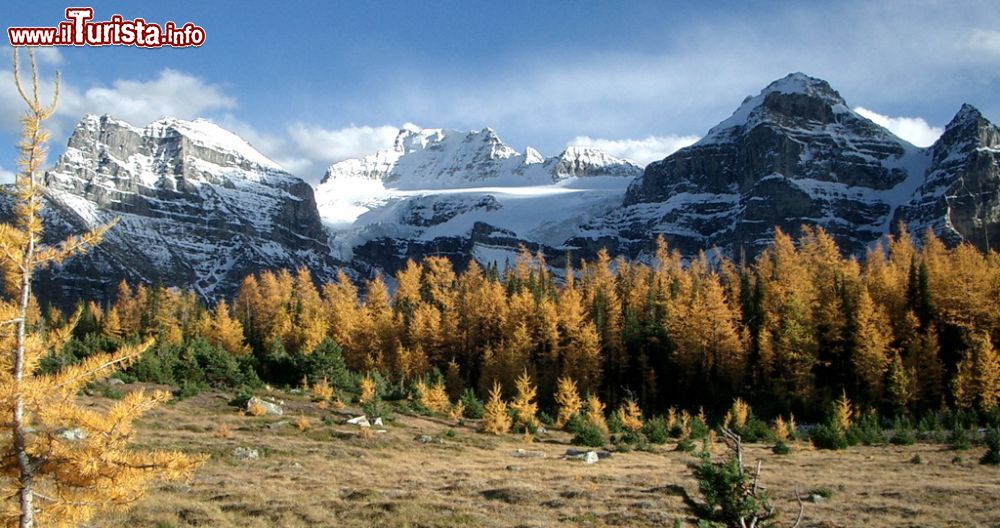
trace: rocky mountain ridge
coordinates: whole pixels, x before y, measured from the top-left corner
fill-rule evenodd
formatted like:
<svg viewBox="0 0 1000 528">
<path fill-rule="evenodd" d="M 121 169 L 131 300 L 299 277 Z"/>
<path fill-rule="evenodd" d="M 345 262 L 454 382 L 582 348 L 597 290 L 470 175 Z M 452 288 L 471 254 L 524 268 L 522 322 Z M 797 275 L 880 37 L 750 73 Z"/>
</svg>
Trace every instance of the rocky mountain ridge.
<svg viewBox="0 0 1000 528">
<path fill-rule="evenodd" d="M 793 73 L 766 86 L 696 143 L 644 168 L 595 149 L 572 147 L 548 159 L 530 147 L 520 152 L 503 143 L 492 129 L 468 132 L 404 127 L 390 148 L 362 158 L 334 163 L 314 190 L 235 135 L 207 121 L 160 120 L 142 129 L 108 117 L 86 116 L 76 128 L 63 155 L 47 174 L 47 229 L 52 239 L 119 217 L 121 221 L 95 253 L 71 261 L 41 279 L 46 298 L 58 300 L 106 296 L 120 279 L 195 288 L 207 300 L 233 294 L 242 276 L 266 268 L 309 267 L 322 280 L 341 264 L 360 277 L 396 271 L 407 259 L 444 254 L 461 266 L 473 259 L 503 267 L 522 245 L 545 252 L 554 266 L 563 266 L 566 254 L 576 259 L 592 256 L 601 246 L 631 258 L 650 258 L 655 238 L 661 235 L 687 256 L 715 246 L 728 256 L 751 258 L 772 240 L 775 226 L 794 233 L 802 223 L 825 227 L 847 253 L 860 254 L 902 221 L 916 234 L 930 227 L 950 244 L 965 241 L 995 249 L 1000 231 L 1000 130 L 971 105 L 963 106 L 934 146 L 919 149 L 855 112 L 828 82 Z"/>
<path fill-rule="evenodd" d="M 80 296 L 99 298 L 107 296 L 121 279 L 192 288 L 206 300 L 233 294 L 244 275 L 265 268 L 311 267 L 318 276 L 332 276 L 333 265 L 311 187 L 256 151 L 241 138 L 207 121 L 159 120 L 142 129 L 107 116 L 84 116 L 72 134 L 65 152 L 44 176 L 47 203 L 45 218 L 47 237 L 54 240 L 119 218 L 119 222 L 106 236 L 104 242 L 88 255 L 72 259 L 42 278 L 44 298 L 67 303 Z"/>
</svg>

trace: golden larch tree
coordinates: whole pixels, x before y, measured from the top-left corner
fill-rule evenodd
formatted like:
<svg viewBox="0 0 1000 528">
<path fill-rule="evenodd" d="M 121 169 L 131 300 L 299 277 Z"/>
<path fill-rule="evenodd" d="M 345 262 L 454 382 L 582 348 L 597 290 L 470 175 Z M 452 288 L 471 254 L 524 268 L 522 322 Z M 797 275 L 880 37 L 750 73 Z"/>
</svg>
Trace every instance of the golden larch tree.
<svg viewBox="0 0 1000 528">
<path fill-rule="evenodd" d="M 311 274 L 307 268 L 302 267 L 297 270 L 294 280 L 293 306 L 294 322 L 292 341 L 293 347 L 297 349 L 303 354 L 310 354 L 328 334 L 329 321 L 319 293 L 316 288 Z"/>
<path fill-rule="evenodd" d="M 366 367 L 367 351 L 362 349 L 362 344 L 358 342 L 358 330 L 361 326 L 361 312 L 358 303 L 358 290 L 344 272 L 339 271 L 336 282 L 325 283 L 322 288 L 325 311 L 329 320 L 330 337 L 341 346 L 347 366 L 353 370 L 362 370 Z"/>
<path fill-rule="evenodd" d="M 538 427 L 539 423 L 537 416 L 538 406 L 535 400 L 537 392 L 537 390 L 526 370 L 515 380 L 516 394 L 513 401 L 511 402 L 510 407 L 514 412 L 517 426 L 523 428 L 523 432 L 527 435 L 532 430 Z"/>
<path fill-rule="evenodd" d="M 1000 358 L 988 334 L 984 333 L 975 340 L 975 368 L 976 384 L 978 391 L 978 406 L 984 412 L 988 412 L 1000 403 Z"/>
<path fill-rule="evenodd" d="M 916 385 L 916 378 L 915 371 L 911 368 L 907 368 L 898 352 L 894 352 L 893 357 L 889 365 L 887 377 L 887 393 L 895 407 L 902 409 L 906 409 L 914 400 L 917 394 Z"/>
<path fill-rule="evenodd" d="M 875 304 L 867 290 L 862 288 L 858 300 L 855 314 L 856 324 L 856 346 L 851 360 L 864 391 L 872 401 L 878 401 L 882 394 L 885 376 L 893 353 L 890 348 L 893 339 L 888 317 L 882 308 Z"/>
<path fill-rule="evenodd" d="M 641 410 L 634 399 L 628 399 L 616 410 L 616 416 L 624 429 L 635 434 L 642 430 L 644 424 Z"/>
<path fill-rule="evenodd" d="M 245 341 L 243 327 L 239 320 L 231 315 L 228 303 L 224 299 L 219 301 L 212 311 L 210 317 L 206 317 L 206 323 L 203 327 L 204 337 L 213 345 L 223 349 L 235 356 L 245 356 L 250 354 L 250 348 Z"/>
<path fill-rule="evenodd" d="M 606 418 L 604 412 L 605 406 L 596 394 L 592 393 L 588 395 L 586 406 L 586 418 L 587 422 L 601 430 L 604 434 L 608 434 L 609 430 Z"/>
<path fill-rule="evenodd" d="M 555 400 L 558 407 L 558 414 L 555 422 L 555 426 L 560 428 L 566 425 L 567 422 L 575 416 L 580 413 L 583 403 L 576 384 L 572 378 L 564 377 L 558 380 L 555 396 Z"/>
<path fill-rule="evenodd" d="M 36 271 L 81 252 L 98 243 L 110 224 L 67 239 L 57 246 L 42 245 L 43 188 L 35 177 L 44 163 L 47 135 L 41 124 L 54 113 L 58 92 L 58 75 L 52 104 L 46 107 L 39 101 L 37 68 L 31 51 L 31 92 L 26 92 L 20 78 L 17 50 L 14 54 L 14 77 L 17 90 L 29 108 L 24 118 L 19 172 L 15 182 L 15 224 L 0 224 L 0 244 L 5 298 L 0 300 L 0 347 L 13 353 L 0 356 L 0 409 L 7 434 L 0 435 L 4 525 L 28 528 L 36 525 L 67 527 L 82 524 L 102 510 L 126 507 L 140 498 L 151 479 L 186 477 L 204 459 L 171 452 L 141 452 L 128 449 L 133 434 L 132 423 L 143 412 L 169 398 L 166 392 L 133 391 L 103 414 L 76 402 L 77 393 L 86 383 L 105 377 L 137 358 L 152 342 L 123 347 L 113 354 L 96 354 L 55 374 L 39 374 L 39 364 L 43 356 L 67 343 L 77 315 L 65 327 L 42 334 L 28 319 L 32 296 L 32 276 Z"/>
<path fill-rule="evenodd" d="M 495 435 L 502 435 L 508 433 L 512 426 L 512 421 L 507 411 L 507 405 L 502 396 L 502 389 L 499 383 L 494 383 L 488 400 L 485 405 L 482 428 L 484 432 Z"/>
</svg>

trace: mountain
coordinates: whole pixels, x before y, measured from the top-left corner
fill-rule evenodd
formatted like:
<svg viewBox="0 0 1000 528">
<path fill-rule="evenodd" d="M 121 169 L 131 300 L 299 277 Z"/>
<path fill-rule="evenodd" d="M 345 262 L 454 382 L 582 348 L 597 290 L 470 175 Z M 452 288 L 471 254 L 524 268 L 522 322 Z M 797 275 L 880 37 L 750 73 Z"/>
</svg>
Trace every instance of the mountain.
<svg viewBox="0 0 1000 528">
<path fill-rule="evenodd" d="M 443 129 L 420 129 L 409 126 L 399 131 L 392 147 L 360 159 L 349 159 L 331 165 L 324 176 L 318 191 L 333 187 L 339 182 L 362 180 L 381 181 L 385 186 L 403 190 L 424 189 L 450 189 L 467 187 L 543 185 L 571 177 L 598 175 L 632 176 L 642 168 L 630 162 L 612 157 L 596 149 L 584 147 L 571 147 L 558 156 L 547 159 L 530 147 L 521 153 L 502 142 L 491 128 L 467 132 Z"/>
<path fill-rule="evenodd" d="M 47 205 L 45 211 L 46 237 L 53 240 L 120 218 L 119 222 L 90 254 L 70 260 L 41 278 L 43 297 L 56 302 L 69 302 L 81 295 L 99 299 L 110 293 L 121 279 L 192 288 L 207 300 L 234 293 L 244 275 L 262 269 L 307 266 L 320 276 L 331 276 L 333 264 L 310 185 L 288 173 L 237 136 L 205 120 L 185 121 L 165 118 L 141 129 L 109 117 L 88 115 L 76 126 L 65 152 L 45 175 Z"/>
<path fill-rule="evenodd" d="M 39 279 L 41 297 L 64 305 L 83 297 L 107 298 L 120 279 L 194 288 L 206 301 L 233 294 L 244 275 L 267 268 L 309 267 L 320 280 L 330 278 L 339 264 L 355 276 L 396 272 L 408 259 L 443 254 L 462 267 L 473 259 L 502 267 L 523 247 L 545 253 L 551 265 L 562 266 L 566 257 L 591 258 L 600 247 L 631 258 L 648 258 L 659 235 L 688 257 L 715 246 L 730 257 L 752 257 L 773 240 L 775 226 L 795 234 L 801 224 L 823 226 L 846 253 L 860 255 L 903 221 L 917 234 L 930 227 L 950 245 L 965 241 L 995 249 L 1000 235 L 1000 130 L 972 106 L 964 105 L 935 144 L 922 150 L 853 111 L 841 95 L 825 81 L 797 73 L 771 83 L 695 143 L 643 168 L 595 149 L 571 147 L 548 159 L 529 147 L 522 153 L 505 144 L 491 128 L 473 132 L 405 127 L 389 149 L 331 165 L 316 190 L 268 159 L 239 137 L 205 120 L 163 119 L 140 129 L 109 117 L 86 116 L 75 129 L 66 150 L 46 176 L 46 235 L 51 241 L 119 217 L 120 222 L 95 251 L 46 272 Z M 10 199 L 0 202 L 0 214 L 10 215 Z"/>
<path fill-rule="evenodd" d="M 448 255 L 461 264 L 473 257 L 485 262 L 497 262 L 500 266 L 523 245 L 533 248 L 558 247 L 578 233 L 578 226 L 602 217 L 620 204 L 629 183 L 641 173 L 641 167 L 593 148 L 571 147 L 548 159 L 529 147 L 523 154 L 503 143 L 491 129 L 467 132 L 438 129 L 409 128 L 400 131 L 392 147 L 363 158 L 342 161 L 331 165 L 316 190 L 320 213 L 331 233 L 330 243 L 338 259 L 366 264 L 369 268 L 393 272 L 409 258 L 419 258 L 429 254 Z"/>
<path fill-rule="evenodd" d="M 930 148 L 931 164 L 922 183 L 917 189 L 911 200 L 897 211 L 897 219 L 905 222 L 917 233 L 930 228 L 951 245 L 967 239 L 979 247 L 997 249 L 1000 245 L 1000 128 L 986 120 L 979 111 L 970 105 L 964 105 L 947 126 L 943 134 Z"/>
<path fill-rule="evenodd" d="M 662 234 L 670 244 L 688 255 L 716 246 L 729 256 L 754 255 L 771 242 L 775 225 L 793 234 L 801 224 L 819 225 L 832 234 L 847 253 L 859 254 L 889 230 L 898 209 L 910 201 L 932 162 L 931 153 L 908 143 L 850 109 L 844 99 L 825 81 L 796 73 L 771 83 L 756 96 L 746 98 L 733 115 L 710 130 L 700 141 L 646 167 L 643 175 L 629 188 L 621 209 L 586 229 L 575 242 L 579 245 L 594 244 L 595 240 L 612 246 L 622 253 L 637 255 L 648 251 L 655 237 Z"/>
</svg>

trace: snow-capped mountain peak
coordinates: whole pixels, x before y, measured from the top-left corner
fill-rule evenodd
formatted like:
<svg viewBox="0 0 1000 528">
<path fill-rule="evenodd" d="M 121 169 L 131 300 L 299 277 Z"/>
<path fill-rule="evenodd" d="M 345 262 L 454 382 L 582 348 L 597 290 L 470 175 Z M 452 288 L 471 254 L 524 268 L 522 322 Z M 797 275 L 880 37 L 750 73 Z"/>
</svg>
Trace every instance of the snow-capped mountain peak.
<svg viewBox="0 0 1000 528">
<path fill-rule="evenodd" d="M 795 72 L 772 82 L 762 90 L 761 95 L 765 96 L 772 93 L 793 94 L 799 94 L 828 100 L 833 104 L 845 104 L 844 100 L 838 92 L 831 87 L 827 81 L 809 76 L 800 72 Z"/>
<path fill-rule="evenodd" d="M 94 132 L 115 129 L 125 130 L 143 137 L 159 139 L 183 138 L 192 146 L 211 150 L 230 156 L 229 162 L 238 165 L 252 164 L 270 171 L 285 172 L 282 167 L 261 153 L 241 137 L 211 121 L 201 118 L 186 120 L 170 117 L 162 118 L 143 127 L 137 127 L 125 121 L 106 115 L 87 114 L 83 117 L 77 126 L 77 130 Z"/>
<path fill-rule="evenodd" d="M 332 269 L 325 233 L 316 209 L 312 187 L 275 164 L 235 134 L 205 120 L 162 119 L 141 128 L 107 116 L 87 116 L 76 126 L 64 153 L 45 175 L 50 233 L 76 232 L 119 218 L 119 222 L 96 251 L 72 265 L 92 265 L 101 271 L 88 278 L 86 288 L 112 288 L 119 279 L 192 287 L 207 299 L 233 294 L 243 276 L 258 269 L 309 266 L 320 276 Z M 80 285 L 59 283 L 69 297 Z"/>
<path fill-rule="evenodd" d="M 554 158 L 554 170 L 555 178 L 559 180 L 567 178 L 607 175 L 631 178 L 641 174 L 642 168 L 634 163 L 611 155 L 602 150 L 593 147 L 579 146 L 569 146 L 561 154 Z"/>
<path fill-rule="evenodd" d="M 446 129 L 420 129 L 411 126 L 401 129 L 392 147 L 359 159 L 350 159 L 335 163 L 328 168 L 317 191 L 322 194 L 350 192 L 347 187 L 361 185 L 360 180 L 379 181 L 387 188 L 410 190 L 447 189 L 489 186 L 510 186 L 545 185 L 568 177 L 601 174 L 635 178 L 642 170 L 637 166 L 594 149 L 572 148 L 557 157 L 546 159 L 537 150 L 528 147 L 523 154 L 505 144 L 491 128 L 468 132 Z"/>
<path fill-rule="evenodd" d="M 261 153 L 241 137 L 209 120 L 198 118 L 190 121 L 172 118 L 163 118 L 148 125 L 146 129 L 150 131 L 152 136 L 165 137 L 173 133 L 179 134 L 198 146 L 229 153 L 236 157 L 241 158 L 265 168 L 280 171 L 285 171 L 282 167 Z"/>
<path fill-rule="evenodd" d="M 525 150 L 525 164 L 544 163 L 545 159 L 541 153 L 535 149 L 529 146 Z"/>
<path fill-rule="evenodd" d="M 732 115 L 711 129 L 696 145 L 705 145 L 727 140 L 744 129 L 749 129 L 765 121 L 781 121 L 783 116 L 788 121 L 803 121 L 832 122 L 838 114 L 854 114 L 840 94 L 829 85 L 826 81 L 800 73 L 792 73 L 769 84 L 757 96 L 748 96 Z"/>
<path fill-rule="evenodd" d="M 455 130 L 405 128 L 399 132 L 393 147 L 359 159 L 346 160 L 332 165 L 315 191 L 320 213 L 331 232 L 331 246 L 340 258 L 374 258 L 367 253 L 374 252 L 382 262 L 388 253 L 399 259 L 398 249 L 379 249 L 390 236 L 396 243 L 418 246 L 443 237 L 453 241 L 476 232 L 502 232 L 504 237 L 558 244 L 575 235 L 577 226 L 605 213 L 619 204 L 629 182 L 641 175 L 641 167 L 593 148 L 572 147 L 549 159 L 529 146 L 522 154 L 504 143 L 491 128 L 465 132 Z"/>
</svg>

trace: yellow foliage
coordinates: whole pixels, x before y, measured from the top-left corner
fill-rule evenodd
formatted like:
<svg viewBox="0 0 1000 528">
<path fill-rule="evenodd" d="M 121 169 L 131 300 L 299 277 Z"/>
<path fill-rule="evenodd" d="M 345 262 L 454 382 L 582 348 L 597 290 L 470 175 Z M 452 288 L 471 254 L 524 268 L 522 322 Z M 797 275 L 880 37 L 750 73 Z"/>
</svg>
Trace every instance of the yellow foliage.
<svg viewBox="0 0 1000 528">
<path fill-rule="evenodd" d="M 329 383 L 327 379 L 324 377 L 310 388 L 311 395 L 314 401 L 321 402 L 327 402 L 334 398 L 335 394 L 335 390 Z"/>
<path fill-rule="evenodd" d="M 1000 405 L 1000 358 L 987 332 L 975 339 L 975 366 L 978 395 L 979 409 L 985 413 Z"/>
<path fill-rule="evenodd" d="M 359 383 L 360 394 L 359 395 L 359 403 L 363 405 L 373 402 L 377 398 L 376 385 L 373 379 L 369 376 L 365 376 Z"/>
<path fill-rule="evenodd" d="M 717 434 L 714 429 L 710 429 L 706 438 L 703 445 L 709 453 L 712 453 L 717 443 Z"/>
<path fill-rule="evenodd" d="M 300 416 L 296 419 L 295 424 L 296 428 L 303 432 L 311 428 L 312 424 L 308 417 L 304 416 Z"/>
<path fill-rule="evenodd" d="M 220 300 L 212 312 L 212 316 L 203 335 L 212 344 L 236 356 L 244 356 L 250 354 L 250 348 L 245 342 L 243 326 L 238 319 L 232 317 L 228 303 L 224 300 Z"/>
<path fill-rule="evenodd" d="M 293 346 L 305 354 L 310 354 L 326 336 L 329 323 L 320 295 L 316 288 L 309 270 L 303 267 L 298 269 L 294 278 L 294 284 L 292 292 L 293 303 L 296 308 L 293 315 L 293 325 L 290 339 Z"/>
<path fill-rule="evenodd" d="M 229 439 L 233 437 L 233 432 L 229 425 L 224 423 L 220 423 L 217 427 L 213 434 L 214 437 L 221 439 Z"/>
<path fill-rule="evenodd" d="M 691 421 L 691 417 L 687 410 L 683 410 L 680 416 L 679 423 L 681 434 L 681 438 L 685 439 L 690 437 L 692 431 L 690 423 Z"/>
<path fill-rule="evenodd" d="M 834 420 L 836 425 L 845 431 L 851 426 L 854 413 L 852 405 L 845 392 L 844 392 L 840 398 L 835 402 L 834 415 Z"/>
<path fill-rule="evenodd" d="M 152 345 L 152 341 L 121 347 L 115 354 L 95 354 L 52 375 L 38 372 L 41 359 L 65 343 L 79 315 L 74 316 L 66 326 L 44 333 L 37 322 L 37 306 L 30 292 L 35 271 L 68 258 L 98 243 L 111 224 L 68 238 L 58 245 L 42 245 L 43 229 L 41 219 L 44 190 L 36 175 L 44 163 L 47 134 L 41 123 L 53 114 L 58 96 L 58 75 L 52 104 L 44 107 L 39 99 L 37 67 L 31 49 L 31 92 L 26 92 L 22 84 L 17 50 L 14 54 L 14 84 L 29 109 L 22 121 L 20 172 L 14 180 L 14 224 L 0 224 L 0 271 L 6 296 L 0 300 L 0 347 L 8 352 L 0 357 L 0 414 L 6 417 L 0 437 L 0 452 L 5 453 L 0 469 L 3 490 L 2 524 L 23 526 L 73 526 L 85 523 L 102 510 L 125 508 L 138 499 L 152 480 L 186 478 L 205 458 L 164 451 L 134 451 L 129 448 L 133 434 L 132 423 L 143 413 L 169 399 L 168 392 L 132 391 L 104 412 L 77 404 L 76 396 L 86 383 L 103 379 L 132 362 Z M 105 326 L 114 337 L 121 337 L 124 331 L 119 320 L 117 329 Z"/>
<path fill-rule="evenodd" d="M 586 407 L 587 407 L 586 418 L 587 422 L 601 430 L 606 435 L 609 431 L 606 419 L 604 414 L 605 406 L 596 395 L 591 393 L 588 397 Z"/>
<path fill-rule="evenodd" d="M 499 383 L 495 382 L 491 391 L 489 399 L 485 405 L 482 428 L 484 432 L 496 435 L 502 435 L 507 433 L 511 430 L 512 423 L 511 419 L 507 412 L 507 405 L 502 398 L 502 392 Z"/>
<path fill-rule="evenodd" d="M 536 396 L 537 391 L 527 373 L 523 372 L 515 381 L 517 393 L 510 406 L 514 412 L 517 425 L 523 427 L 526 434 L 530 431 L 538 427 L 539 423 L 537 416 L 537 403 L 534 401 Z"/>
<path fill-rule="evenodd" d="M 789 440 L 789 427 L 783 418 L 779 415 L 775 420 L 772 427 L 772 431 L 777 441 L 782 442 Z"/>
<path fill-rule="evenodd" d="M 634 400 L 627 400 L 616 412 L 618 419 L 626 431 L 637 433 L 643 428 L 642 412 L 637 404 Z"/>
<path fill-rule="evenodd" d="M 376 434 L 374 430 L 370 427 L 364 427 L 359 429 L 358 434 L 359 439 L 364 440 L 362 441 L 369 442 L 374 440 Z"/>
<path fill-rule="evenodd" d="M 448 414 L 449 419 L 455 421 L 459 421 L 463 418 L 465 409 L 465 405 L 463 401 L 458 401 L 449 409 Z"/>
<path fill-rule="evenodd" d="M 745 427 L 751 411 L 749 404 L 744 401 L 740 398 L 734 399 L 734 401 L 730 409 L 724 417 L 724 424 L 726 427 L 730 427 L 737 431 L 741 431 Z"/>
<path fill-rule="evenodd" d="M 450 403 L 444 383 L 439 382 L 429 387 L 421 380 L 415 384 L 419 404 L 433 413 L 443 414 L 449 411 Z"/>
<path fill-rule="evenodd" d="M 250 404 L 247 409 L 247 413 L 252 416 L 257 417 L 263 416 L 267 413 L 267 409 L 264 405 L 260 403 L 255 401 Z"/>
<path fill-rule="evenodd" d="M 102 326 L 102 333 L 107 337 L 114 339 L 120 339 L 124 337 L 124 333 L 122 327 L 120 318 L 117 311 L 111 309 L 104 319 Z"/>
<path fill-rule="evenodd" d="M 563 377 L 558 380 L 555 400 L 558 406 L 558 413 L 555 426 L 560 428 L 564 426 L 570 419 L 581 411 L 583 404 L 578 391 L 575 381 L 567 377 Z"/>
</svg>

